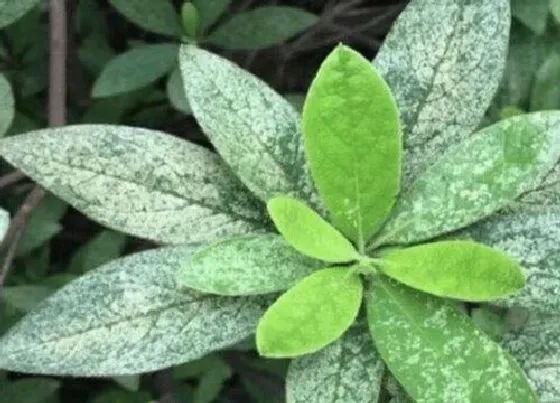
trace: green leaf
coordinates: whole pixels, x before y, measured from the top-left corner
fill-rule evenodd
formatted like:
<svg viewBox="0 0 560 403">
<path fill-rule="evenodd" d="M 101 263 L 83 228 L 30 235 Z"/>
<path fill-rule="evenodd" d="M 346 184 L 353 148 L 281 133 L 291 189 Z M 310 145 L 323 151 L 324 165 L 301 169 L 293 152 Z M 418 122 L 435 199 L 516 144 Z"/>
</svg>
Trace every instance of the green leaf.
<svg viewBox="0 0 560 403">
<path fill-rule="evenodd" d="M 232 0 L 192 0 L 192 2 L 196 7 L 199 12 L 203 28 L 208 28 L 216 23 L 229 6 Z"/>
<path fill-rule="evenodd" d="M 19 286 L 12 286 L 3 288 L 1 296 L 4 303 L 22 312 L 28 312 L 53 293 L 55 289 L 51 287 L 36 285 L 21 285 Z"/>
<path fill-rule="evenodd" d="M 538 35 L 544 34 L 546 30 L 549 8 L 549 4 L 550 0 L 533 0 L 529 1 L 525 0 L 511 0 L 511 7 L 512 15 L 532 30 Z"/>
<path fill-rule="evenodd" d="M 560 108 L 560 93 L 553 90 L 560 81 L 560 53 L 551 53 L 544 63 L 537 71 L 533 88 L 531 99 L 531 110 L 550 110 Z"/>
<path fill-rule="evenodd" d="M 92 91 L 93 98 L 100 98 L 113 96 L 145 87 L 165 75 L 172 69 L 177 57 L 178 48 L 176 44 L 164 43 L 163 44 L 145 45 L 134 48 L 113 58 L 104 68 L 94 85 Z"/>
<path fill-rule="evenodd" d="M 471 318 L 474 323 L 480 328 L 490 337 L 496 342 L 500 342 L 506 330 L 506 323 L 505 318 L 501 315 L 485 307 L 478 308 L 474 308 L 471 312 Z"/>
<path fill-rule="evenodd" d="M 98 234 L 84 245 L 80 249 L 74 253 L 70 262 L 68 272 L 80 274 L 103 265 L 120 256 L 126 244 L 127 236 L 122 233 L 109 230 L 104 230 Z"/>
<path fill-rule="evenodd" d="M 299 122 L 300 117 L 290 103 L 259 79 L 223 58 L 192 46 L 182 45 L 179 56 L 184 84 L 194 116 L 220 154 L 252 192 L 265 201 L 278 194 L 289 194 L 308 201 L 313 193 L 313 186 L 305 168 L 305 159 Z"/>
<path fill-rule="evenodd" d="M 9 383 L 2 388 L 2 398 L 5 402 L 24 403 L 43 403 L 50 402 L 59 388 L 60 388 L 60 382 L 50 379 L 31 378 L 14 381 Z"/>
<path fill-rule="evenodd" d="M 399 200 L 391 218 L 383 230 L 377 243 L 409 243 L 429 239 L 441 234 L 467 226 L 506 206 L 524 193 L 540 186 L 540 179 L 549 172 L 557 161 L 560 154 L 560 112 L 539 112 L 503 120 L 482 130 L 447 152 L 420 176 L 411 188 Z"/>
<path fill-rule="evenodd" d="M 235 14 L 229 19 L 217 27 L 207 38 L 208 43 L 231 50 L 257 50 L 282 43 L 304 31 L 317 22 L 318 17 L 299 8 L 286 6 L 263 6 L 244 12 Z"/>
<path fill-rule="evenodd" d="M 200 32 L 201 26 L 201 21 L 200 16 L 198 10 L 195 5 L 189 2 L 185 2 L 181 9 L 181 13 L 182 27 L 184 32 L 192 38 L 197 38 Z"/>
<path fill-rule="evenodd" d="M 144 29 L 153 32 L 178 38 L 181 34 L 181 27 L 178 16 L 171 0 L 109 0 L 110 4 L 118 10 L 123 16 Z"/>
<path fill-rule="evenodd" d="M 271 199 L 267 204 L 268 211 L 278 230 L 291 245 L 300 252 L 308 256 L 328 262 L 346 262 L 359 259 L 360 255 L 346 238 L 315 212 L 300 201 L 286 196 L 278 196 Z"/>
<path fill-rule="evenodd" d="M 4 28 L 5 26 L 9 25 L 18 20 L 26 14 L 42 0 L 0 0 L 0 28 Z"/>
<path fill-rule="evenodd" d="M 339 45 L 324 61 L 311 86 L 305 102 L 303 116 L 305 149 L 313 178 L 325 204 L 330 213 L 333 224 L 358 245 L 358 249 L 362 252 L 364 244 L 382 224 L 391 210 L 399 189 L 401 165 L 401 142 L 398 110 L 389 88 L 383 79 L 365 58 L 346 46 Z"/>
<path fill-rule="evenodd" d="M 358 314 L 362 299 L 362 286 L 360 278 L 347 268 L 333 267 L 318 271 L 307 277 L 278 298 L 274 304 L 268 309 L 258 323 L 256 339 L 258 352 L 264 357 L 283 358 L 294 357 L 315 352 L 338 339 L 351 325 Z"/>
<path fill-rule="evenodd" d="M 519 264 L 512 258 L 500 251 L 475 242 L 458 240 L 437 242 L 401 249 L 393 249 L 384 255 L 380 265 L 383 273 L 406 285 L 437 296 L 472 301 L 486 301 L 508 296 L 518 292 L 525 284 L 525 277 Z"/>
<path fill-rule="evenodd" d="M 227 365 L 222 363 L 222 364 L 203 374 L 200 378 L 192 400 L 193 403 L 210 403 L 215 402 L 219 395 L 227 380 L 233 376 L 231 368 Z"/>
<path fill-rule="evenodd" d="M 499 85 L 506 60 L 510 22 L 509 0 L 412 0 L 393 26 L 377 56 L 375 62 L 385 77 L 398 102 L 402 121 L 405 146 L 403 183 L 407 188 L 415 178 L 438 159 L 447 149 L 469 137 L 473 130 L 477 128 Z"/>
<path fill-rule="evenodd" d="M 13 92 L 10 84 L 3 74 L 0 74 L 0 136 L 3 136 L 11 125 L 15 115 L 15 109 Z M 2 14 L 0 12 L 0 19 Z"/>
<path fill-rule="evenodd" d="M 192 111 L 189 104 L 188 99 L 186 95 L 180 70 L 179 68 L 175 68 L 171 74 L 170 74 L 166 83 L 166 93 L 169 100 L 172 106 L 176 109 L 182 112 L 187 115 L 192 115 Z"/>
<path fill-rule="evenodd" d="M 179 288 L 175 281 L 176 271 L 195 250 L 191 247 L 157 249 L 116 260 L 79 278 L 57 292 L 29 314 L 0 340 L 0 367 L 11 371 L 81 376 L 105 376 L 135 374 L 157 370 L 199 358 L 209 353 L 240 341 L 254 332 L 256 323 L 269 301 L 263 298 L 227 298 L 201 294 Z"/>
<path fill-rule="evenodd" d="M 255 201 L 222 163 L 216 155 L 201 147 L 158 131 L 110 125 L 79 125 L 62 128 L 41 130 L 0 140 L 0 154 L 11 163 L 58 196 L 93 219 L 113 229 L 165 243 L 186 243 L 211 241 L 222 237 L 252 232 L 262 229 L 264 217 Z"/>
<path fill-rule="evenodd" d="M 297 358 L 291 362 L 286 380 L 287 398 L 287 403 L 347 403 L 351 402 L 370 403 L 377 403 L 385 368 L 377 353 L 370 337 L 362 326 L 357 326 L 352 328 L 341 338 L 316 353 Z"/>
<path fill-rule="evenodd" d="M 550 0 L 550 10 L 557 23 L 560 24 L 560 0 Z"/>
<path fill-rule="evenodd" d="M 514 360 L 486 335 L 464 314 L 454 305 L 447 301 L 414 291 L 379 275 L 373 283 L 368 300 L 368 319 L 371 333 L 377 348 L 389 369 L 415 401 L 434 402 L 538 402 L 524 374 Z"/>
<path fill-rule="evenodd" d="M 275 234 L 262 234 L 228 239 L 220 241 L 197 252 L 195 256 L 182 265 L 182 269 L 179 273 L 178 282 L 187 287 L 204 293 L 233 296 L 272 293 L 290 288 L 300 280 L 314 272 L 321 263 L 305 257 L 292 248 L 283 238 Z"/>
<path fill-rule="evenodd" d="M 1 208 L 0 209 L 0 240 L 1 242 L 4 238 L 8 230 L 10 222 L 10 217 L 8 212 Z"/>
</svg>

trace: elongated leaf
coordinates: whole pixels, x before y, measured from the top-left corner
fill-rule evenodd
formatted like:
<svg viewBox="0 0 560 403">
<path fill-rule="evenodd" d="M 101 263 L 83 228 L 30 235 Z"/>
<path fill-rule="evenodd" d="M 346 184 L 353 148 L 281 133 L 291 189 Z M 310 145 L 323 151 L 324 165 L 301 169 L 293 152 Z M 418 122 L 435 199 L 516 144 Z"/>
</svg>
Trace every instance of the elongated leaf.
<svg viewBox="0 0 560 403">
<path fill-rule="evenodd" d="M 560 108 L 560 94 L 556 91 L 552 91 L 560 81 L 560 53 L 551 53 L 547 59 L 537 72 L 531 98 L 531 110 L 550 110 Z"/>
<path fill-rule="evenodd" d="M 181 27 L 179 22 L 179 18 L 171 0 L 109 0 L 110 4 L 114 6 L 120 13 L 132 22 L 149 31 L 165 35 L 176 37 L 181 36 Z"/>
<path fill-rule="evenodd" d="M 211 26 L 216 22 L 229 6 L 232 0 L 192 0 L 192 2 L 195 6 L 199 12 L 203 28 L 207 28 Z"/>
<path fill-rule="evenodd" d="M 520 195 L 541 185 L 541 179 L 552 169 L 560 154 L 560 112 L 540 112 L 528 115 L 512 117 L 484 129 L 446 153 L 442 158 L 423 173 L 409 190 L 400 198 L 392 218 L 383 230 L 379 242 L 398 243 L 408 243 L 432 238 L 440 234 L 466 226 L 513 202 Z"/>
<path fill-rule="evenodd" d="M 172 106 L 176 109 L 186 114 L 187 115 L 191 115 L 192 113 L 184 88 L 180 70 L 180 69 L 176 67 L 170 75 L 166 83 L 166 90 L 167 96 Z"/>
<path fill-rule="evenodd" d="M 28 379 L 23 379 L 8 383 L 2 390 L 2 398 L 5 402 L 24 403 L 43 403 L 52 401 L 53 397 L 60 386 L 60 382 L 50 379 L 30 378 Z"/>
<path fill-rule="evenodd" d="M 315 352 L 336 340 L 350 327 L 358 314 L 362 298 L 362 286 L 360 278 L 347 268 L 334 267 L 318 271 L 307 277 L 278 298 L 274 304 L 270 307 L 259 321 L 256 338 L 258 351 L 262 356 L 278 358 L 294 357 Z"/>
<path fill-rule="evenodd" d="M 525 276 L 519 264 L 512 258 L 500 251 L 472 241 L 443 241 L 401 249 L 393 249 L 383 256 L 382 270 L 387 275 L 409 286 L 437 296 L 472 301 L 486 301 L 508 296 L 518 292 L 525 284 Z"/>
<path fill-rule="evenodd" d="M 22 17 L 38 4 L 42 0 L 0 0 L 0 28 L 7 26 L 18 20 Z"/>
<path fill-rule="evenodd" d="M 536 398 L 523 372 L 512 358 L 472 323 L 470 319 L 450 302 L 420 293 L 380 276 L 373 283 L 368 302 L 368 317 L 371 334 L 380 353 L 387 366 L 415 401 L 438 402 L 537 402 Z"/>
<path fill-rule="evenodd" d="M 184 84 L 194 116 L 221 155 L 243 181 L 257 196 L 266 201 L 277 194 L 289 194 L 308 201 L 313 192 L 310 177 L 306 174 L 304 153 L 299 123 L 300 117 L 290 103 L 257 78 L 234 64 L 218 56 L 192 46 L 183 45 L 180 52 L 180 61 Z"/>
<path fill-rule="evenodd" d="M 13 93 L 10 84 L 4 76 L 5 75 L 0 74 L 0 136 L 4 135 L 10 126 L 14 118 L 15 112 L 14 100 Z"/>
<path fill-rule="evenodd" d="M 160 132 L 137 128 L 103 125 L 82 125 L 42 130 L 0 140 L 0 154 L 10 162 L 55 194 L 92 218 L 111 228 L 142 237 L 168 243 L 206 242 L 225 236 L 251 232 L 262 228 L 263 217 L 255 201 L 214 154 L 202 148 Z"/>
<path fill-rule="evenodd" d="M 330 213 L 333 224 L 358 245 L 359 250 L 363 251 L 364 244 L 382 224 L 391 210 L 399 189 L 401 165 L 401 144 L 398 109 L 388 86 L 369 62 L 356 52 L 342 45 L 334 50 L 323 63 L 308 93 L 303 111 L 305 148 L 312 175 L 324 202 Z"/>
<path fill-rule="evenodd" d="M 377 56 L 375 63 L 384 75 L 397 100 L 402 118 L 405 146 L 404 186 L 408 185 L 450 147 L 466 139 L 479 124 L 498 87 L 506 61 L 510 21 L 509 0 L 412 0 L 393 26 Z"/>
<path fill-rule="evenodd" d="M 97 79 L 92 90 L 92 97 L 99 98 L 113 96 L 145 87 L 163 76 L 171 70 L 176 60 L 178 52 L 178 45 L 165 43 L 164 44 L 146 45 L 135 48 L 117 56 L 106 65 L 100 75 Z"/>
<path fill-rule="evenodd" d="M 267 301 L 261 298 L 223 298 L 180 289 L 175 282 L 176 271 L 193 251 L 192 247 L 158 249 L 140 253 L 114 261 L 76 280 L 49 298 L 11 330 L 0 342 L 0 367 L 11 371 L 87 376 L 126 375 L 156 370 L 199 358 L 206 354 L 242 340 L 253 332 L 258 318 L 262 314 Z"/>
<path fill-rule="evenodd" d="M 233 50 L 255 50 L 279 44 L 304 31 L 317 21 L 318 17 L 299 8 L 286 6 L 262 6 L 249 11 L 235 14 L 228 20 L 221 24 L 208 36 L 207 40 L 214 45 Z"/>
<path fill-rule="evenodd" d="M 186 262 L 179 275 L 179 283 L 192 289 L 211 294 L 236 296 L 241 295 L 266 294 L 284 290 L 290 287 L 319 268 L 320 262 L 307 258 L 295 250 L 281 237 L 275 234 L 264 234 L 233 238 L 221 241 L 199 251 L 194 257 Z"/>
<path fill-rule="evenodd" d="M 7 232 L 9 225 L 10 221 L 10 217 L 8 212 L 1 208 L 0 209 L 0 241 L 3 240 Z"/>
<path fill-rule="evenodd" d="M 308 256 L 330 262 L 346 262 L 359 259 L 360 255 L 344 236 L 303 203 L 295 199 L 284 196 L 279 196 L 270 200 L 267 205 L 268 211 L 278 230 L 295 249 Z"/>
<path fill-rule="evenodd" d="M 346 403 L 350 402 L 371 403 L 377 403 L 382 379 L 385 371 L 384 366 L 377 353 L 371 339 L 362 326 L 352 328 L 338 340 L 316 353 L 297 358 L 290 363 L 286 381 L 287 403 Z"/>
<path fill-rule="evenodd" d="M 541 35 L 545 32 L 547 23 L 549 8 L 549 4 L 551 0 L 532 0 L 529 2 L 525 0 L 511 0 L 512 15 L 522 22 L 528 27 L 532 29 L 537 35 Z"/>
</svg>

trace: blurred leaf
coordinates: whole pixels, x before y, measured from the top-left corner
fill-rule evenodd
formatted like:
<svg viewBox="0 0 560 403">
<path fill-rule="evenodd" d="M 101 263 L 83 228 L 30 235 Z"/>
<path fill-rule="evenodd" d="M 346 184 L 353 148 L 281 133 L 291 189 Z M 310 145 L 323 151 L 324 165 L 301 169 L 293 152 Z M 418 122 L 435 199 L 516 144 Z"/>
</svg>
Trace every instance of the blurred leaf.
<svg viewBox="0 0 560 403">
<path fill-rule="evenodd" d="M 145 100 L 152 90 L 148 87 L 112 97 L 94 100 L 82 118 L 81 123 L 88 124 L 116 124 L 120 123 L 126 113 L 140 105 Z"/>
<path fill-rule="evenodd" d="M 129 391 L 138 391 L 140 387 L 140 375 L 132 375 L 128 376 L 123 376 L 113 377 L 112 379 L 119 385 L 123 388 Z"/>
<path fill-rule="evenodd" d="M 549 0 L 511 0 L 512 14 L 538 35 L 542 35 L 546 29 L 547 19 L 549 11 Z"/>
<path fill-rule="evenodd" d="M 284 96 L 292 105 L 297 111 L 301 113 L 303 109 L 304 101 L 305 103 L 306 94 L 300 93 L 291 93 L 289 94 L 285 94 Z"/>
<path fill-rule="evenodd" d="M 127 239 L 127 235 L 123 233 L 110 230 L 104 230 L 89 241 L 74 254 L 69 265 L 69 272 L 79 274 L 85 273 L 85 272 L 98 267 L 106 263 L 119 257 L 123 250 Z"/>
<path fill-rule="evenodd" d="M 516 116 L 525 114 L 525 111 L 515 106 L 505 106 L 500 112 L 500 119 L 508 119 L 508 118 Z"/>
<path fill-rule="evenodd" d="M 224 384 L 232 375 L 231 368 L 224 361 L 219 365 L 215 366 L 210 370 L 204 373 L 199 380 L 198 385 L 194 392 L 193 403 L 211 403 L 217 398 Z"/>
<path fill-rule="evenodd" d="M 46 276 L 49 269 L 51 265 L 51 261 L 50 248 L 49 244 L 45 244 L 45 245 L 37 249 L 32 251 L 23 257 L 24 271 L 25 275 L 29 281 L 38 281 L 42 279 Z"/>
<path fill-rule="evenodd" d="M 12 122 L 14 118 L 15 112 L 14 98 L 12 90 L 11 85 L 4 75 L 0 73 L 0 136 L 2 136 L 6 133 Z"/>
<path fill-rule="evenodd" d="M 103 36 L 106 34 L 108 29 L 104 10 L 101 9 L 102 5 L 98 0 L 79 0 L 76 9 L 76 14 L 74 18 L 76 26 L 81 38 L 84 38 L 88 36 L 97 34 Z"/>
<path fill-rule="evenodd" d="M 471 318 L 475 324 L 479 326 L 490 338 L 497 342 L 501 341 L 506 329 L 505 321 L 503 317 L 497 313 L 492 311 L 489 308 L 483 307 L 472 309 Z"/>
<path fill-rule="evenodd" d="M 10 222 L 10 217 L 8 212 L 1 208 L 0 209 L 0 240 L 1 242 L 4 238 L 8 230 Z"/>
<path fill-rule="evenodd" d="M 256 403 L 285 403 L 285 393 L 284 380 L 266 373 L 258 371 L 252 371 L 243 370 L 238 374 L 240 378 L 241 383 L 247 392 Z"/>
<path fill-rule="evenodd" d="M 188 362 L 173 368 L 173 378 L 176 380 L 184 380 L 194 378 L 199 378 L 203 374 L 207 372 L 212 370 L 213 368 L 227 366 L 226 362 L 216 354 L 210 354 L 199 359 Z"/>
<path fill-rule="evenodd" d="M 555 52 L 550 54 L 541 67 L 537 71 L 531 98 L 531 110 L 543 110 L 560 109 L 560 91 L 558 90 L 560 85 L 560 54 Z"/>
<path fill-rule="evenodd" d="M 189 105 L 182 79 L 180 70 L 177 66 L 170 75 L 167 81 L 166 86 L 166 93 L 169 100 L 172 106 L 176 109 L 188 115 L 192 115 L 192 111 Z"/>
<path fill-rule="evenodd" d="M 13 23 L 22 17 L 38 4 L 42 0 L 0 0 L 0 28 L 2 28 Z"/>
<path fill-rule="evenodd" d="M 38 129 L 40 126 L 36 121 L 22 113 L 16 112 L 13 122 L 8 131 L 7 134 L 9 136 L 22 133 L 33 130 Z"/>
<path fill-rule="evenodd" d="M 177 37 L 181 36 L 181 28 L 179 18 L 171 0 L 109 0 L 109 3 L 115 7 L 120 13 L 132 22 L 145 29 L 159 34 Z"/>
<path fill-rule="evenodd" d="M 109 389 L 102 392 L 93 399 L 92 398 L 91 403 L 145 403 L 150 401 L 151 397 L 149 393 L 145 392 L 127 391 L 119 389 Z"/>
<path fill-rule="evenodd" d="M 48 26 L 43 22 L 42 17 L 43 16 L 42 7 L 35 7 L 15 23 L 4 30 L 8 37 L 11 47 L 11 52 L 15 55 L 22 58 L 25 56 L 25 53 L 35 46 L 42 46 L 45 51 L 48 47 Z M 19 3 L 25 3 L 32 0 L 23 0 Z M 15 4 L 20 0 L 11 0 Z M 8 0 L 0 0 L 4 2 Z"/>
<path fill-rule="evenodd" d="M 29 378 L 8 383 L 7 385 L 3 387 L 1 398 L 3 402 L 24 403 L 47 403 L 48 401 L 60 387 L 60 383 L 54 380 L 37 378 Z"/>
<path fill-rule="evenodd" d="M 550 10 L 555 19 L 558 24 L 560 24 L 560 0 L 550 0 Z"/>
<path fill-rule="evenodd" d="M 192 2 L 195 6 L 199 12 L 202 24 L 202 28 L 208 28 L 218 21 L 220 17 L 230 5 L 231 0 L 192 0 Z"/>
<path fill-rule="evenodd" d="M 23 285 L 19 286 L 4 287 L 1 295 L 3 302 L 23 312 L 28 312 L 53 293 L 55 289 L 50 287 L 35 285 Z"/>
<path fill-rule="evenodd" d="M 93 32 L 82 40 L 78 52 L 78 57 L 88 71 L 97 76 L 107 64 L 114 57 L 115 53 L 108 43 L 105 37 L 100 32 Z"/>
<path fill-rule="evenodd" d="M 29 97 L 37 94 L 46 89 L 48 85 L 48 61 L 44 59 L 28 65 L 24 67 L 21 73 L 21 82 L 18 90 L 22 97 Z"/>
<path fill-rule="evenodd" d="M 197 8 L 193 4 L 189 2 L 185 2 L 181 9 L 181 19 L 183 31 L 191 38 L 197 38 L 200 32 L 201 25 L 201 21 L 199 12 Z"/>
</svg>

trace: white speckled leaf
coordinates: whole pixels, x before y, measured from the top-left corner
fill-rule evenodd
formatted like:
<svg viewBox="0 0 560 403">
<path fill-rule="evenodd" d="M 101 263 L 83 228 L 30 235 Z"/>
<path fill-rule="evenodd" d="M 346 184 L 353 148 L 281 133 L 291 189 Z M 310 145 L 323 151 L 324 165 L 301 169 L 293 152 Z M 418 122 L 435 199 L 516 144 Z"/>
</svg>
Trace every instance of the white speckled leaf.
<svg viewBox="0 0 560 403">
<path fill-rule="evenodd" d="M 4 135 L 10 126 L 13 120 L 15 113 L 14 98 L 10 83 L 7 80 L 3 74 L 0 74 L 0 136 Z"/>
<path fill-rule="evenodd" d="M 514 360 L 486 335 L 459 309 L 448 301 L 417 292 L 384 277 L 377 277 L 368 298 L 368 319 L 371 333 L 377 348 L 389 369 L 415 400 L 432 403 L 463 402 L 537 402 L 524 374 Z"/>
<path fill-rule="evenodd" d="M 448 148 L 467 138 L 478 125 L 490 103 L 499 84 L 506 60 L 510 22 L 509 0 L 413 0 L 399 17 L 380 50 L 375 61 L 389 84 L 397 100 L 401 114 L 406 152 L 404 159 L 404 183 L 405 187 L 439 157 Z"/>
<path fill-rule="evenodd" d="M 175 281 L 176 271 L 194 250 L 191 246 L 152 250 L 116 260 L 74 281 L 47 299 L 8 332 L 0 341 L 0 368 L 20 372 L 44 373 L 61 375 L 92 376 L 125 375 L 152 371 L 193 360 L 242 340 L 254 332 L 256 323 L 269 301 L 261 297 L 230 298 L 207 295 L 179 288 Z"/>
<path fill-rule="evenodd" d="M 54 129 L 46 129 L 0 140 L 0 153 L 4 158 L 62 199 L 68 202 L 91 218 L 111 228 L 156 241 L 174 244 L 211 241 L 226 236 L 248 233 L 262 229 L 265 217 L 258 203 L 221 162 L 218 156 L 201 147 L 158 131 L 120 126 L 100 125 L 80 125 Z"/>
<path fill-rule="evenodd" d="M 10 221 L 10 217 L 8 212 L 1 208 L 0 209 L 0 242 L 3 240 L 7 232 L 9 225 Z"/>
<path fill-rule="evenodd" d="M 536 188 L 556 163 L 560 155 L 560 112 L 539 112 L 531 114 L 513 117 L 499 122 L 482 130 L 447 152 L 433 165 L 425 171 L 399 200 L 392 217 L 382 231 L 380 243 L 409 243 L 428 239 L 444 233 L 464 227 L 485 217 L 511 203 L 525 192 Z"/>
<path fill-rule="evenodd" d="M 313 192 L 312 182 L 305 168 L 305 161 L 299 115 L 289 102 L 256 77 L 217 55 L 192 46 L 182 45 L 180 52 L 180 61 L 184 84 L 189 96 L 189 101 L 194 115 L 200 125 L 224 159 L 233 169 L 250 190 L 265 201 L 278 193 L 289 194 L 301 199 L 308 200 Z"/>
<path fill-rule="evenodd" d="M 16 21 L 22 17 L 34 7 L 42 0 L 0 0 L 0 29 Z"/>
<path fill-rule="evenodd" d="M 385 372 L 384 366 L 377 353 L 370 337 L 365 328 L 361 326 L 353 326 L 341 338 L 316 353 L 296 358 L 290 363 L 286 381 L 287 403 L 377 403 L 382 379 Z"/>
<path fill-rule="evenodd" d="M 116 8 L 120 13 L 132 22 L 149 31 L 170 36 L 180 36 L 182 32 L 178 15 L 171 0 L 109 0 L 110 4 Z"/>
<path fill-rule="evenodd" d="M 198 251 L 193 258 L 186 262 L 179 274 L 178 282 L 187 287 L 206 293 L 230 296 L 264 294 L 285 290 L 324 265 L 322 262 L 305 257 L 293 248 L 280 236 L 276 234 L 261 234 L 225 239 Z"/>
</svg>

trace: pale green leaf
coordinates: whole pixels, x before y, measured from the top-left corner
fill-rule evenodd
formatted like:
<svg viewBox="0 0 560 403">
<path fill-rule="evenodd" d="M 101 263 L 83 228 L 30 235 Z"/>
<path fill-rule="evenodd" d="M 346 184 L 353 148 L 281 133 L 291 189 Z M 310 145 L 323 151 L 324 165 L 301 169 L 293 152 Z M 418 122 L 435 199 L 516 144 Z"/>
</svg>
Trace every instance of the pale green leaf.
<svg viewBox="0 0 560 403">
<path fill-rule="evenodd" d="M 42 0 L 0 0 L 0 28 L 7 26 L 18 20 L 22 17 L 38 4 Z"/>
<path fill-rule="evenodd" d="M 104 376 L 134 374 L 152 371 L 189 361 L 242 340 L 254 332 L 256 323 L 269 301 L 262 298 L 224 298 L 180 289 L 175 280 L 177 270 L 195 249 L 191 247 L 159 249 L 140 253 L 114 261 L 81 277 L 60 290 L 35 309 L 0 340 L 0 367 L 11 371 L 81 376 Z"/>
<path fill-rule="evenodd" d="M 279 44 L 306 30 L 318 20 L 317 16 L 296 7 L 282 6 L 263 6 L 244 12 L 235 14 L 229 19 L 217 27 L 207 38 L 208 42 L 217 46 L 232 50 L 256 50 Z"/>
<path fill-rule="evenodd" d="M 8 212 L 1 208 L 0 209 L 0 240 L 1 242 L 4 238 L 8 230 L 10 222 L 10 216 Z"/>
<path fill-rule="evenodd" d="M 14 286 L 4 287 L 2 290 L 1 297 L 4 303 L 22 312 L 28 312 L 53 293 L 55 289 L 51 287 L 36 285 L 22 285 L 18 286 Z"/>
<path fill-rule="evenodd" d="M 95 98 L 100 98 L 113 96 L 142 88 L 148 85 L 167 74 L 172 68 L 177 59 L 178 50 L 178 46 L 174 44 L 165 43 L 161 44 L 143 45 L 132 49 L 115 57 L 106 65 L 94 84 L 91 95 Z"/>
<path fill-rule="evenodd" d="M 346 262 L 359 259 L 360 255 L 346 238 L 315 212 L 302 202 L 287 196 L 278 196 L 267 202 L 267 209 L 278 230 L 291 245 L 300 252 L 308 256 L 330 262 Z"/>
<path fill-rule="evenodd" d="M 365 243 L 382 224 L 391 210 L 399 189 L 401 165 L 401 139 L 397 106 L 388 86 L 372 65 L 358 53 L 340 44 L 324 61 L 312 84 L 305 101 L 303 117 L 305 148 L 312 176 L 327 208 L 334 226 L 356 243 L 361 253 Z"/>
<path fill-rule="evenodd" d="M 0 74 L 0 136 L 3 136 L 11 125 L 15 115 L 14 95 L 10 84 L 3 74 Z"/>
<path fill-rule="evenodd" d="M 192 111 L 189 104 L 186 94 L 186 90 L 183 84 L 180 69 L 176 68 L 169 76 L 166 85 L 166 90 L 167 96 L 172 106 L 176 109 L 182 112 L 187 115 L 192 115 Z"/>
<path fill-rule="evenodd" d="M 550 0 L 511 0 L 511 7 L 512 15 L 534 31 L 538 35 L 544 34 L 546 29 L 549 10 L 549 4 Z"/>
<path fill-rule="evenodd" d="M 315 352 L 338 339 L 351 325 L 358 314 L 362 299 L 362 286 L 360 278 L 348 268 L 333 267 L 318 271 L 307 277 L 278 298 L 274 304 L 269 308 L 258 323 L 256 339 L 258 352 L 265 357 L 282 358 L 294 357 Z"/>
<path fill-rule="evenodd" d="M 181 36 L 181 27 L 177 13 L 171 0 L 109 0 L 110 4 L 114 6 L 120 13 L 132 22 L 149 31 L 165 35 L 176 37 Z"/>
<path fill-rule="evenodd" d="M 541 185 L 541 180 L 555 165 L 560 155 L 560 112 L 538 112 L 529 115 L 517 116 L 499 122 L 482 130 L 447 152 L 433 165 L 426 170 L 399 200 L 392 217 L 384 228 L 377 243 L 409 243 L 432 238 L 443 233 L 464 227 L 485 217 L 511 203 L 522 194 Z"/>
<path fill-rule="evenodd" d="M 51 402 L 55 394 L 60 387 L 60 382 L 52 379 L 30 378 L 14 381 L 9 383 L 2 388 L 2 399 L 4 402 L 23 403 L 42 403 Z"/>
<path fill-rule="evenodd" d="M 309 275 L 319 268 L 320 263 L 302 255 L 291 247 L 281 236 L 274 234 L 262 234 L 233 238 L 220 241 L 197 252 L 195 256 L 184 263 L 178 277 L 178 282 L 186 287 L 206 293 L 229 296 L 263 294 L 272 293 L 290 288 L 300 280 Z"/>
<path fill-rule="evenodd" d="M 218 21 L 220 17 L 225 11 L 231 3 L 231 0 L 192 0 L 192 2 L 196 7 L 199 12 L 203 28 L 207 28 L 211 26 Z"/>
<path fill-rule="evenodd" d="M 393 26 L 378 54 L 375 63 L 384 75 L 398 102 L 402 120 L 405 146 L 404 165 L 404 182 L 405 188 L 450 147 L 466 139 L 478 126 L 498 87 L 506 61 L 510 23 L 509 0 L 412 0 Z"/>
<path fill-rule="evenodd" d="M 519 291 L 525 284 L 525 276 L 520 266 L 514 259 L 500 251 L 475 242 L 458 240 L 437 242 L 401 249 L 393 249 L 383 255 L 383 259 L 380 264 L 382 272 L 406 285 L 437 296 L 472 301 L 486 301 L 509 296 Z"/>
<path fill-rule="evenodd" d="M 560 24 L 560 0 L 550 0 L 550 10 L 557 23 Z"/>
<path fill-rule="evenodd" d="M 183 31 L 191 38 L 197 38 L 200 33 L 201 25 L 201 20 L 199 12 L 195 5 L 187 1 L 183 5 L 181 9 L 181 19 Z"/>
<path fill-rule="evenodd" d="M 167 243 L 207 242 L 226 236 L 253 232 L 262 228 L 264 217 L 258 204 L 221 162 L 218 156 L 201 147 L 158 131 L 110 125 L 79 125 L 62 128 L 41 130 L 0 140 L 0 154 L 11 163 L 58 196 L 93 219 L 111 228 L 137 236 Z"/>
<path fill-rule="evenodd" d="M 352 402 L 361 403 L 377 403 L 385 368 L 376 351 L 370 336 L 362 326 L 354 326 L 339 339 L 316 353 L 297 358 L 291 362 L 286 379 L 286 394 L 288 403 L 346 403 Z"/>
<path fill-rule="evenodd" d="M 550 54 L 544 63 L 537 71 L 531 97 L 531 110 L 545 110 L 560 109 L 560 91 L 555 90 L 560 82 L 560 54 L 555 52 Z"/>
<path fill-rule="evenodd" d="M 90 240 L 74 253 L 70 262 L 68 272 L 80 274 L 103 265 L 120 256 L 126 244 L 127 237 L 124 233 L 108 230 L 104 230 Z"/>
<path fill-rule="evenodd" d="M 227 365 L 222 363 L 222 364 L 205 373 L 199 378 L 197 387 L 192 400 L 193 403 L 210 403 L 215 402 L 219 395 L 227 380 L 233 376 L 231 368 Z"/>
<path fill-rule="evenodd" d="M 183 45 L 179 56 L 184 84 L 194 116 L 220 154 L 252 192 L 265 201 L 278 194 L 289 194 L 308 201 L 313 191 L 311 180 L 305 169 L 305 159 L 300 128 L 300 117 L 290 103 L 259 79 L 219 56 L 192 46 Z"/>
<path fill-rule="evenodd" d="M 371 333 L 377 348 L 389 369 L 415 401 L 432 402 L 519 402 L 528 403 L 537 401 L 524 374 L 514 360 L 486 335 L 463 313 L 454 305 L 445 300 L 420 293 L 380 276 L 373 283 L 368 302 L 368 317 Z"/>
</svg>

